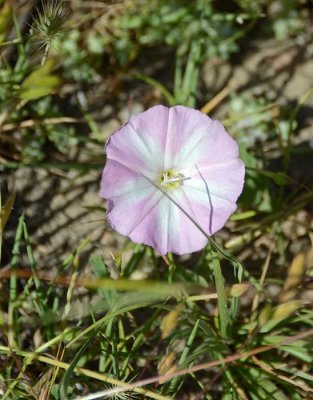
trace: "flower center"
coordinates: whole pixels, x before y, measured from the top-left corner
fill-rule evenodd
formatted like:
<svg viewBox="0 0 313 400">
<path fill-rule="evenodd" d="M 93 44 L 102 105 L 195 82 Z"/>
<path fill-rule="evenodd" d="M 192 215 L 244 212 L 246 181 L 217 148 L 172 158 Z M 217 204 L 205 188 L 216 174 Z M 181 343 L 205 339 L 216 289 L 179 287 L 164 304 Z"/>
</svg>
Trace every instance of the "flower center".
<svg viewBox="0 0 313 400">
<path fill-rule="evenodd" d="M 160 180 L 160 184 L 162 188 L 167 189 L 173 189 L 181 186 L 182 185 L 184 180 L 188 179 L 190 178 L 185 178 L 183 174 L 170 170 L 166 171 L 164 171 L 161 175 Z"/>
</svg>

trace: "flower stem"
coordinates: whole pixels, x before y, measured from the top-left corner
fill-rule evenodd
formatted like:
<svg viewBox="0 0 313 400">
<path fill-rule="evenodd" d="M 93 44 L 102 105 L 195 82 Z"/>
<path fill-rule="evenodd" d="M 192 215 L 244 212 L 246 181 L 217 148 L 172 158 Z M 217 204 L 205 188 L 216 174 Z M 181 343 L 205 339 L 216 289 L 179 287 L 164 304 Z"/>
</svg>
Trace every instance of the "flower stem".
<svg viewBox="0 0 313 400">
<path fill-rule="evenodd" d="M 223 339 L 227 338 L 228 334 L 229 318 L 229 314 L 227 306 L 227 300 L 225 287 L 224 282 L 224 278 L 222 272 L 220 263 L 217 252 L 214 251 L 212 247 L 211 248 L 212 266 L 218 299 L 218 308 L 219 312 L 220 328 L 221 336 Z"/>
<path fill-rule="evenodd" d="M 41 65 L 42 67 L 45 63 L 47 59 L 49 53 L 50 47 L 50 46 L 48 43 L 45 48 L 45 51 L 43 57 L 41 61 Z"/>
</svg>

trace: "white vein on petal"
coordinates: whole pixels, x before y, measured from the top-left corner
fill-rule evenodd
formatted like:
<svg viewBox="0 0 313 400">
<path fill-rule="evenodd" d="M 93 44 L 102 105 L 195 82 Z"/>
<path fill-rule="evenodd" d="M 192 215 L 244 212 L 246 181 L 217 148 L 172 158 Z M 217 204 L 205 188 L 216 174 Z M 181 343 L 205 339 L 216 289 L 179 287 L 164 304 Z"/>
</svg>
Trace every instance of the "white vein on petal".
<svg viewBox="0 0 313 400">
<path fill-rule="evenodd" d="M 157 194 L 159 195 L 156 200 L 148 210 L 146 211 L 145 212 L 139 220 L 140 221 L 136 221 L 135 225 L 132 227 L 130 231 L 130 232 L 126 235 L 130 237 L 130 235 L 134 232 L 147 216 L 147 215 L 151 213 L 154 208 L 158 206 L 163 197 L 162 194 L 156 191 L 152 195 Z M 150 198 L 151 200 L 151 197 Z"/>
<path fill-rule="evenodd" d="M 129 170 L 138 174 L 139 175 L 140 175 L 146 179 L 148 178 L 140 171 L 135 167 L 127 162 L 125 159 L 121 160 L 111 155 L 109 157 L 108 155 L 108 160 L 111 160 L 116 162 L 117 163 L 118 163 L 124 167 L 128 168 Z M 153 171 L 148 171 L 149 173 L 149 175 L 153 175 L 154 178 L 155 176 L 155 172 Z M 148 181 L 150 182 L 149 178 Z"/>
<path fill-rule="evenodd" d="M 169 239 L 170 222 L 171 214 L 171 207 L 172 203 L 170 201 L 167 197 L 163 196 L 161 201 L 158 206 L 158 215 L 157 213 L 158 224 L 162 233 L 161 238 L 161 242 L 159 250 L 163 253 L 163 248 L 168 249 Z M 165 238 L 165 243 L 163 242 L 163 238 Z M 166 224 L 164 222 L 165 220 Z"/>
<path fill-rule="evenodd" d="M 205 172 L 211 170 L 218 169 L 226 167 L 229 167 L 241 160 L 237 157 L 229 160 L 225 160 L 220 162 L 216 162 L 211 164 L 202 165 L 201 167 L 199 164 L 198 168 L 201 172 Z M 191 176 L 195 174 L 198 174 L 197 168 L 194 166 L 187 168 L 179 169 L 179 173 L 180 172 L 186 176 Z"/>
<path fill-rule="evenodd" d="M 209 126 L 203 127 L 205 128 L 201 127 L 197 128 L 202 131 L 200 132 L 191 132 L 189 137 L 185 144 L 179 149 L 178 153 L 175 157 L 175 163 L 178 168 L 181 166 L 179 165 L 187 162 L 193 154 L 195 150 L 199 149 L 200 143 L 205 137 L 207 134 L 209 137 L 209 130 L 212 125 L 214 122 L 214 120 L 212 120 Z M 216 142 L 217 138 L 216 135 L 215 135 L 214 139 Z"/>
<path fill-rule="evenodd" d="M 149 188 L 153 188 L 153 187 L 150 182 L 144 175 L 134 171 L 125 166 L 118 162 L 114 160 L 117 164 L 123 165 L 122 166 L 122 167 L 129 170 L 133 173 L 137 175 L 133 178 L 129 178 L 128 181 L 130 182 L 124 182 L 119 186 L 124 186 L 122 187 L 127 189 L 126 190 L 117 192 L 117 191 L 111 189 L 110 192 L 111 192 L 109 196 L 111 200 L 121 197 L 125 196 L 130 195 L 134 192 L 141 191 Z M 101 185 L 101 191 L 103 187 L 105 190 L 105 185 Z M 108 162 L 113 161 L 113 160 L 109 160 Z M 106 197 L 106 195 L 103 196 Z"/>
<path fill-rule="evenodd" d="M 173 192 L 173 197 L 172 197 L 165 197 L 164 195 L 164 201 L 165 205 L 163 206 L 167 209 L 167 213 L 166 236 L 166 249 L 168 249 L 168 251 L 171 251 L 169 244 L 171 242 L 170 238 L 173 236 L 173 232 L 178 231 L 179 233 L 179 226 L 180 222 L 179 213 L 181 211 L 176 198 L 175 203 L 172 199 L 178 195 L 174 193 Z M 161 223 L 164 215 L 160 215 L 159 218 L 161 218 Z M 178 237 L 174 240 L 178 240 L 181 238 L 180 237 L 178 233 Z M 162 213 L 162 209 L 160 204 L 160 210 Z"/>
<path fill-rule="evenodd" d="M 153 193 L 154 188 L 149 184 L 148 185 L 139 187 L 134 187 L 131 189 L 121 193 L 115 194 L 111 194 L 110 197 L 111 201 L 112 200 L 113 204 L 117 204 L 122 202 L 123 200 L 120 200 L 123 198 L 127 198 L 128 201 L 123 201 L 126 203 L 131 203 L 132 200 L 136 200 L 140 201 L 143 197 L 143 196 L 147 197 Z M 150 188 L 151 193 L 147 193 Z"/>
<path fill-rule="evenodd" d="M 200 222 L 197 221 L 196 215 L 192 205 L 192 203 L 189 198 L 188 193 L 187 194 L 186 192 L 186 188 L 182 187 L 181 186 L 181 190 L 185 198 L 185 200 L 188 205 L 190 210 L 193 215 L 194 220 L 202 227 L 201 225 Z M 212 228 L 210 225 L 210 229 L 209 227 L 210 232 L 206 234 L 208 235 L 212 235 Z M 209 206 L 210 213 L 213 212 L 213 206 L 212 208 L 210 203 Z M 210 224 L 211 225 L 211 221 L 210 220 Z M 204 227 L 203 230 L 204 231 L 205 231 Z M 187 191 L 188 192 L 188 188 Z"/>
<path fill-rule="evenodd" d="M 136 128 L 135 128 L 133 124 L 129 121 L 128 123 L 130 127 L 136 135 L 139 140 L 140 141 L 141 141 L 144 147 L 151 158 L 150 162 L 154 160 L 156 167 L 157 165 L 156 170 L 162 169 L 162 165 L 161 156 L 163 152 L 158 147 L 158 145 L 154 140 L 150 141 L 149 139 L 149 135 L 145 135 Z M 149 160 L 145 160 L 143 161 L 147 161 Z"/>
<path fill-rule="evenodd" d="M 163 169 L 165 170 L 169 168 L 168 158 L 171 159 L 171 149 L 169 149 L 169 141 L 171 141 L 172 137 L 172 133 L 169 132 L 172 131 L 170 123 L 170 119 L 172 114 L 172 108 L 169 108 L 167 111 L 167 123 L 166 134 L 165 145 L 163 163 Z"/>
<path fill-rule="evenodd" d="M 152 185 L 161 192 L 162 192 L 164 196 L 168 198 L 188 219 L 194 223 L 194 224 L 204 236 L 210 239 L 209 236 L 201 226 L 201 225 L 197 224 L 199 223 L 193 219 L 179 203 L 164 190 L 147 177 L 146 176 L 147 181 L 148 179 Z"/>
<path fill-rule="evenodd" d="M 193 191 L 200 193 L 205 196 L 206 200 L 208 195 L 205 186 L 202 188 L 198 186 L 194 186 L 188 183 L 184 185 L 186 190 L 188 190 L 190 194 L 193 198 L 193 202 L 198 200 L 201 204 L 206 204 L 206 201 L 203 201 L 203 199 L 196 195 L 193 195 L 192 192 Z M 213 198 L 221 200 L 232 205 L 236 203 L 235 202 L 225 197 L 222 193 L 220 194 L 215 191 L 208 185 L 210 192 L 210 196 Z M 200 182 L 200 179 L 197 179 L 198 182 Z M 195 179 L 192 180 L 195 181 Z"/>
</svg>

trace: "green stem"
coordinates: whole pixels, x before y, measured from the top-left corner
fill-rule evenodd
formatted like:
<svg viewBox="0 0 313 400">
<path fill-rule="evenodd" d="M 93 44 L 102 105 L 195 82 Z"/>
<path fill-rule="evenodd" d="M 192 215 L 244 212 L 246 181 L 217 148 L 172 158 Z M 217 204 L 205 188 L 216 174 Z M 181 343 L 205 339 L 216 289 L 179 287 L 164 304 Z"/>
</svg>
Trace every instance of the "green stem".
<svg viewBox="0 0 313 400">
<path fill-rule="evenodd" d="M 170 91 L 160 82 L 146 75 L 142 74 L 133 74 L 132 77 L 143 81 L 149 84 L 155 88 L 159 89 L 162 94 L 170 106 L 176 105 L 176 100 Z"/>
<path fill-rule="evenodd" d="M 24 214 L 22 214 L 19 219 L 19 221 L 16 233 L 11 262 L 12 274 L 10 278 L 9 304 L 8 307 L 8 320 L 10 328 L 9 327 L 8 338 L 10 346 L 15 346 L 16 344 L 15 336 L 17 331 L 15 311 L 15 304 L 17 296 L 17 278 L 15 273 L 14 273 L 17 267 L 19 261 L 20 255 L 20 244 L 22 236 L 23 230 Z"/>
<path fill-rule="evenodd" d="M 211 247 L 211 251 L 213 271 L 216 288 L 217 293 L 218 297 L 218 308 L 219 312 L 220 328 L 221 336 L 223 339 L 227 338 L 228 334 L 229 318 L 229 314 L 227 306 L 227 300 L 225 287 L 224 282 L 224 278 L 222 272 L 218 255 Z"/>
<path fill-rule="evenodd" d="M 45 63 L 47 59 L 50 49 L 50 44 L 47 44 L 45 48 L 45 51 L 43 57 L 41 61 L 41 65 L 42 67 Z"/>
</svg>

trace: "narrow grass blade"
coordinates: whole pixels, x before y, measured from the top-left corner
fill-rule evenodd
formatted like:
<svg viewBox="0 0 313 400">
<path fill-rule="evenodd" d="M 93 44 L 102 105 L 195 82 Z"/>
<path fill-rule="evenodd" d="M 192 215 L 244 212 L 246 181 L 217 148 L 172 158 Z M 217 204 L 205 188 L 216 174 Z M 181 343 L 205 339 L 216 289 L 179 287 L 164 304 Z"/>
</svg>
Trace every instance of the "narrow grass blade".
<svg viewBox="0 0 313 400">
<path fill-rule="evenodd" d="M 192 347 L 194 340 L 196 336 L 200 321 L 199 318 L 192 330 L 185 347 L 178 362 L 178 368 L 182 368 Z M 180 386 L 183 382 L 184 377 L 176 377 L 171 381 L 169 389 L 169 393 L 173 394 L 175 397 L 178 391 Z"/>
</svg>

